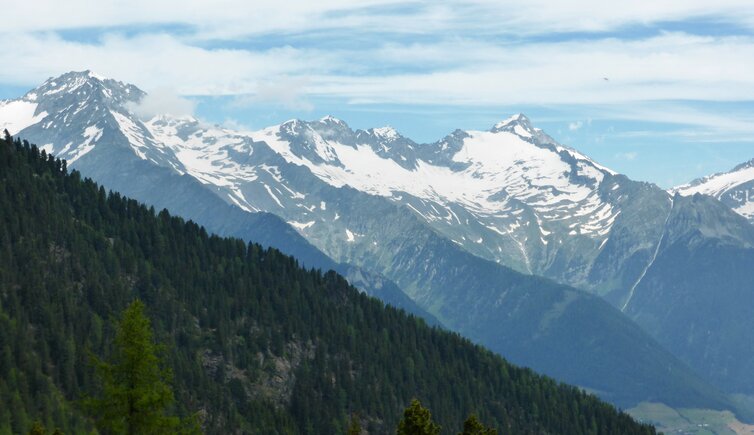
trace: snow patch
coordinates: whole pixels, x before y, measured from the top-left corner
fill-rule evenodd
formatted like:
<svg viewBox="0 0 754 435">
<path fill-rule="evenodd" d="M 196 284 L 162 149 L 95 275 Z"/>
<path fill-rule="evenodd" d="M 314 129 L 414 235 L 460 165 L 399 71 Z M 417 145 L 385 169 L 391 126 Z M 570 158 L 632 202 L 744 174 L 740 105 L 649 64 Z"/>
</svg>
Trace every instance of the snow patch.
<svg viewBox="0 0 754 435">
<path fill-rule="evenodd" d="M 495 124 L 494 128 L 497 129 L 503 128 L 509 125 L 514 122 L 521 120 L 524 116 L 523 114 L 519 113 L 514 115 L 513 115 L 506 119 L 496 124 Z"/>
<path fill-rule="evenodd" d="M 288 221 L 289 224 L 299 230 L 302 231 L 314 225 L 316 221 L 311 221 L 303 223 L 294 221 Z"/>
<path fill-rule="evenodd" d="M 355 241 L 355 237 L 354 233 L 349 230 L 350 229 L 345 229 L 346 236 L 347 238 L 347 242 L 353 242 Z"/>
<path fill-rule="evenodd" d="M 120 131 L 125 135 L 132 149 L 137 156 L 143 160 L 147 160 L 145 151 L 146 152 L 148 148 L 144 140 L 146 132 L 136 124 L 128 117 L 116 111 L 111 110 L 110 113 L 112 114 L 119 126 Z"/>
<path fill-rule="evenodd" d="M 525 128 L 520 125 L 516 125 L 514 128 L 514 132 L 520 136 L 528 138 L 532 138 L 532 134 L 528 132 Z"/>
<path fill-rule="evenodd" d="M 709 176 L 691 183 L 674 188 L 669 190 L 670 194 L 677 193 L 684 196 L 691 196 L 695 194 L 699 194 L 708 195 L 720 199 L 727 194 L 739 204 L 732 208 L 735 212 L 751 220 L 754 219 L 754 198 L 749 196 L 749 191 L 744 184 L 754 181 L 754 160 L 732 171 Z"/>
<path fill-rule="evenodd" d="M 82 144 L 75 148 L 73 152 L 66 156 L 69 164 L 72 164 L 95 148 L 96 142 L 98 140 L 102 137 L 103 129 L 99 128 L 96 126 L 88 126 L 83 133 L 84 141 Z"/>
<path fill-rule="evenodd" d="M 678 193 L 684 196 L 691 196 L 697 193 L 712 196 L 718 198 L 724 193 L 744 183 L 754 180 L 754 165 L 748 167 L 744 167 L 740 170 L 714 175 L 701 180 L 697 183 L 693 183 L 681 186 L 671 189 L 671 193 Z"/>
<path fill-rule="evenodd" d="M 387 126 L 383 127 L 375 128 L 371 131 L 378 137 L 389 140 L 397 140 L 400 136 L 399 134 L 394 128 Z"/>
<path fill-rule="evenodd" d="M 277 204 L 279 207 L 284 208 L 285 208 L 281 202 L 278 198 L 272 191 L 270 187 L 266 184 L 264 184 L 264 187 L 268 193 Z"/>
<path fill-rule="evenodd" d="M 20 100 L 14 100 L 12 101 L 0 101 L 0 133 L 6 128 L 11 135 L 16 135 L 22 130 L 43 120 L 48 115 L 47 112 L 42 112 L 35 115 L 38 105 L 36 102 Z"/>
</svg>

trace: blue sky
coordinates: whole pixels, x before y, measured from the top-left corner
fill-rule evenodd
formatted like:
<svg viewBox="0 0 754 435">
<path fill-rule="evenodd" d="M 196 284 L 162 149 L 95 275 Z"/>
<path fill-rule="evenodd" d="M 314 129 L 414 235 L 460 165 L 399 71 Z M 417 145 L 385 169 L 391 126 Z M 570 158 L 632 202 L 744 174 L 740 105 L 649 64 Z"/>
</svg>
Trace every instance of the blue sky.
<svg viewBox="0 0 754 435">
<path fill-rule="evenodd" d="M 16 97 L 50 77 L 71 70 L 91 69 L 102 75 L 130 82 L 155 95 L 158 108 L 173 112 L 190 112 L 202 119 L 240 128 L 257 129 L 292 118 L 315 119 L 330 113 L 357 128 L 391 125 L 420 143 L 437 140 L 457 128 L 485 129 L 511 114 L 521 112 L 556 139 L 633 178 L 668 187 L 732 167 L 754 157 L 754 6 L 742 0 L 667 0 L 655 2 L 575 0 L 567 2 L 532 0 L 525 2 L 482 0 L 457 1 L 323 0 L 316 2 L 297 0 L 214 1 L 182 0 L 107 2 L 37 0 L 7 8 L 0 43 L 7 64 L 0 73 L 0 98 Z"/>
</svg>

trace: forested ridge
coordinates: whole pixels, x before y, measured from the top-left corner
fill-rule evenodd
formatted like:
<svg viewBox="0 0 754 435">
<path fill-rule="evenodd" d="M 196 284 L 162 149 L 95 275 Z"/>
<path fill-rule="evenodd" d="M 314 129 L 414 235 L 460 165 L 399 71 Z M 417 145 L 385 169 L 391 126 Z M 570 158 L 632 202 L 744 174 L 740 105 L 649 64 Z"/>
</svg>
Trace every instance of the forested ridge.
<svg viewBox="0 0 754 435">
<path fill-rule="evenodd" d="M 474 414 L 501 433 L 587 434 L 592 433 L 655 433 L 652 427 L 636 423 L 628 415 L 584 392 L 507 363 L 501 358 L 453 333 L 429 327 L 423 321 L 360 293 L 336 273 L 302 269 L 293 258 L 252 243 L 209 235 L 203 228 L 104 189 L 33 146 L 8 137 L 0 142 L 0 399 L 0 433 L 27 433 L 35 420 L 68 433 L 88 432 L 93 426 L 80 405 L 81 399 L 100 390 L 90 356 L 108 354 L 113 350 L 114 318 L 136 297 L 144 302 L 158 341 L 166 345 L 165 357 L 173 371 L 176 416 L 198 415 L 205 433 L 285 433 L 344 434 L 355 416 L 369 433 L 393 433 L 405 407 L 416 397 L 430 409 L 443 434 L 457 433 L 468 415 Z"/>
</svg>

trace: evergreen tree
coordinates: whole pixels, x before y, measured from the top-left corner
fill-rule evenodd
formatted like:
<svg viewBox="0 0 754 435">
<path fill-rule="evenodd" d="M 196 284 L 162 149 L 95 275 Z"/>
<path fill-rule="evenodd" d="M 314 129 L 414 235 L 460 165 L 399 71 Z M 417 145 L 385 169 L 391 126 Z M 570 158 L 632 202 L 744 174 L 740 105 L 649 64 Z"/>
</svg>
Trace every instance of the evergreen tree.
<svg viewBox="0 0 754 435">
<path fill-rule="evenodd" d="M 347 431 L 347 435 L 361 435 L 362 431 L 360 419 L 358 415 L 356 414 L 352 414 L 350 424 Z"/>
<path fill-rule="evenodd" d="M 28 435 L 47 435 L 48 433 L 46 428 L 40 421 L 35 421 L 30 430 Z M 57 427 L 52 433 L 52 435 L 64 435 L 62 431 Z"/>
<path fill-rule="evenodd" d="M 399 423 L 397 430 L 397 435 L 439 435 L 441 427 L 432 421 L 431 413 L 428 409 L 423 407 L 418 399 L 413 399 L 410 405 L 405 409 L 403 417 Z"/>
<path fill-rule="evenodd" d="M 166 415 L 167 408 L 174 402 L 173 392 L 169 384 L 172 378 L 172 372 L 165 367 L 158 353 L 158 346 L 154 343 L 152 330 L 149 319 L 144 315 L 144 305 L 138 298 L 125 310 L 118 325 L 115 341 L 116 349 L 112 364 L 95 358 L 97 370 L 102 380 L 102 398 L 89 400 L 88 404 L 97 420 L 97 425 L 104 433 L 123 434 L 152 434 L 175 433 L 181 421 L 176 417 Z"/>
<path fill-rule="evenodd" d="M 463 430 L 459 435 L 497 435 L 497 430 L 495 429 L 484 426 L 477 418 L 475 415 L 470 415 L 464 423 Z"/>
<path fill-rule="evenodd" d="M 45 427 L 43 426 L 41 422 L 37 421 L 35 421 L 31 428 L 29 432 L 29 435 L 46 435 L 47 431 Z"/>
</svg>

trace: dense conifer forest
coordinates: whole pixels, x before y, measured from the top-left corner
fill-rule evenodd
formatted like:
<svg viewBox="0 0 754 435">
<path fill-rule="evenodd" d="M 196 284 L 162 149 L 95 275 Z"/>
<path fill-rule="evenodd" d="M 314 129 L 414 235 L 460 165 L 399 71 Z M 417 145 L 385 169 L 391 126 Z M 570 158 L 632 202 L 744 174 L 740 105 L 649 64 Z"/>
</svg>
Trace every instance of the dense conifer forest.
<svg viewBox="0 0 754 435">
<path fill-rule="evenodd" d="M 626 414 L 582 391 L 506 363 L 503 359 L 457 335 L 426 325 L 423 321 L 360 293 L 336 273 L 302 269 L 292 257 L 240 240 L 213 236 L 197 225 L 163 211 L 158 212 L 104 188 L 66 168 L 66 164 L 22 141 L 0 138 L 0 415 L 0 434 L 28 433 L 35 421 L 68 434 L 88 432 L 94 427 L 82 405 L 85 398 L 101 392 L 92 357 L 113 354 L 116 319 L 135 298 L 143 301 L 157 341 L 165 345 L 164 358 L 172 369 L 175 400 L 171 413 L 181 418 L 197 415 L 205 433 L 314 434 L 345 434 L 357 415 L 360 427 L 370 433 L 395 433 L 406 407 L 417 397 L 430 411 L 442 434 L 458 434 L 471 413 L 501 434 L 520 433 L 582 434 L 655 433 L 652 427 L 636 423 Z"/>
</svg>

